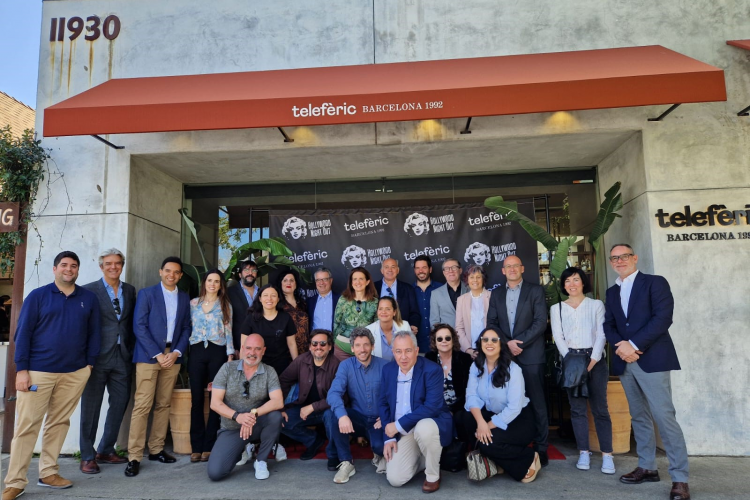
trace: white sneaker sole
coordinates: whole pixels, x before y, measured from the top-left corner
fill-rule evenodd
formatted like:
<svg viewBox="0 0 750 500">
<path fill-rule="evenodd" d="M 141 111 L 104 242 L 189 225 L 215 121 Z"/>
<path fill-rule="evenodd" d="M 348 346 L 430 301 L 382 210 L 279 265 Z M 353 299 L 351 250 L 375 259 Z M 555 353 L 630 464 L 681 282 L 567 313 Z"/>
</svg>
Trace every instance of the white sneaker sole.
<svg viewBox="0 0 750 500">
<path fill-rule="evenodd" d="M 590 465 L 584 465 L 576 464 L 576 468 L 580 470 L 590 470 Z"/>
<path fill-rule="evenodd" d="M 603 473 L 609 475 L 613 475 L 616 473 L 616 469 L 606 469 L 602 468 L 601 471 Z"/>
<path fill-rule="evenodd" d="M 356 474 L 356 468 L 349 473 L 349 475 L 342 481 L 337 481 L 335 477 L 333 481 L 333 482 L 337 484 L 342 484 L 347 483 L 352 476 Z"/>
</svg>

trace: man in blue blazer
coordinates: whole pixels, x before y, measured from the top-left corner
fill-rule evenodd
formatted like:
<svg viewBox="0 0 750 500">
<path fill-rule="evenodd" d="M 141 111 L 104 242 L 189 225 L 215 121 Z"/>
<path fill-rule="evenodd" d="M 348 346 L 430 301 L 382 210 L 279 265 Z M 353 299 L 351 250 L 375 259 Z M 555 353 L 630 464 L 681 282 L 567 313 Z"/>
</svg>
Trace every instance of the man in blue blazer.
<svg viewBox="0 0 750 500">
<path fill-rule="evenodd" d="M 336 306 L 340 296 L 332 291 L 332 273 L 327 267 L 320 267 L 314 272 L 315 284 L 318 294 L 308 300 L 308 314 L 311 324 L 311 331 L 317 329 L 323 329 L 333 331 L 333 320 Z"/>
<path fill-rule="evenodd" d="M 641 273 L 637 269 L 638 257 L 629 244 L 616 244 L 610 250 L 610 263 L 619 276 L 615 285 L 607 290 L 604 331 L 608 341 L 616 350 L 612 363 L 613 375 L 619 375 L 628 400 L 639 460 L 638 468 L 620 478 L 621 482 L 628 484 L 660 481 L 655 458 L 656 444 L 653 420 L 657 423 L 669 461 L 669 472 L 673 482 L 670 498 L 674 500 L 686 500 L 690 498 L 688 486 L 688 457 L 683 433 L 676 419 L 671 392 L 670 371 L 681 369 L 668 329 L 672 322 L 674 302 L 668 282 L 663 277 Z"/>
<path fill-rule="evenodd" d="M 392 486 L 399 487 L 408 482 L 419 471 L 424 469 L 426 476 L 422 491 L 426 493 L 437 491 L 440 486 L 440 459 L 443 447 L 451 444 L 453 431 L 451 414 L 443 399 L 443 372 L 440 366 L 419 356 L 417 339 L 413 333 L 401 331 L 394 334 L 392 344 L 394 361 L 383 367 L 380 386 L 380 421 L 386 435 L 383 453 L 387 462 L 386 471 L 387 479 Z"/>
<path fill-rule="evenodd" d="M 379 297 L 390 296 L 396 299 L 402 319 L 408 322 L 411 327 L 412 332 L 416 335 L 418 331 L 418 327 L 421 323 L 421 317 L 415 291 L 412 285 L 397 279 L 399 272 L 398 262 L 394 259 L 390 258 L 383 261 L 381 268 L 383 279 L 374 283 L 374 285 Z"/>
<path fill-rule="evenodd" d="M 182 354 L 187 352 L 191 329 L 189 295 L 176 287 L 182 275 L 182 261 L 177 257 L 168 257 L 163 262 L 159 272 L 161 282 L 154 286 L 143 289 L 138 293 L 134 319 L 134 333 L 136 340 L 132 362 L 136 363 L 136 389 L 128 445 L 128 463 L 124 474 L 130 478 L 138 475 L 140 462 L 143 456 L 149 412 L 154 405 L 151 430 L 148 444 L 149 450 L 149 460 L 172 464 L 177 460 L 163 450 L 169 419 L 171 398 L 182 360 Z"/>
</svg>

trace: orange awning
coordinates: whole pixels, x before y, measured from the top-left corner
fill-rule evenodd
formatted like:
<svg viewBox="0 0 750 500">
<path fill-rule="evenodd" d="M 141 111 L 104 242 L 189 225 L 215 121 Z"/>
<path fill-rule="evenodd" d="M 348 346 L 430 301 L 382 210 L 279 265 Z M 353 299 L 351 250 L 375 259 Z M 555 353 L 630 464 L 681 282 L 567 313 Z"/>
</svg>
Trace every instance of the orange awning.
<svg viewBox="0 0 750 500">
<path fill-rule="evenodd" d="M 750 40 L 732 40 L 725 42 L 729 45 L 741 48 L 746 50 L 750 50 Z"/>
<path fill-rule="evenodd" d="M 336 67 L 146 78 L 113 79 L 44 110 L 44 137 L 90 135 L 343 124 L 471 117 L 718 101 L 727 100 L 723 70 L 659 46 L 647 46 L 570 52 Z"/>
</svg>

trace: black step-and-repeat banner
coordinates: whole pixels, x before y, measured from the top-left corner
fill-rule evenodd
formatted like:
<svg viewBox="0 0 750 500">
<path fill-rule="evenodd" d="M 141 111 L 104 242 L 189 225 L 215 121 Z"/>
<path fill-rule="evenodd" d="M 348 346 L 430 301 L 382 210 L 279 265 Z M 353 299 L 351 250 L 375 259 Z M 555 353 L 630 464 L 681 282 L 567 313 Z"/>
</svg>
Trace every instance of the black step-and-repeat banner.
<svg viewBox="0 0 750 500">
<path fill-rule="evenodd" d="M 339 293 L 346 285 L 349 272 L 354 267 L 363 266 L 371 273 L 374 282 L 381 279 L 380 267 L 384 259 L 393 258 L 398 260 L 400 269 L 399 279 L 414 284 L 413 261 L 421 254 L 429 256 L 433 264 L 433 280 L 443 282 L 442 263 L 447 257 L 458 259 L 464 269 L 471 264 L 484 266 L 490 279 L 487 288 L 504 283 L 502 268 L 504 259 L 510 255 L 517 255 L 524 262 L 526 279 L 536 282 L 538 274 L 537 244 L 518 223 L 509 221 L 483 205 L 447 205 L 401 209 L 316 210 L 310 211 L 270 211 L 270 236 L 285 236 L 288 245 L 296 254 L 292 257 L 296 265 L 312 272 L 322 265 L 333 272 L 333 289 Z M 534 220 L 533 200 L 518 201 L 519 211 Z"/>
</svg>

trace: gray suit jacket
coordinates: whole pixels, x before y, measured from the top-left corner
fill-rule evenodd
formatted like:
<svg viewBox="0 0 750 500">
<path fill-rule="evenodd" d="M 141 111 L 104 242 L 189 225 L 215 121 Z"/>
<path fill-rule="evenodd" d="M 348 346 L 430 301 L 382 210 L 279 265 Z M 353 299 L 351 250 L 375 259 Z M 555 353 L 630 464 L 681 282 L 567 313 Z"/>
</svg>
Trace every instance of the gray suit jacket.
<svg viewBox="0 0 750 500">
<path fill-rule="evenodd" d="M 100 308 L 101 334 L 101 347 L 96 366 L 106 366 L 115 362 L 113 355 L 118 352 L 128 365 L 132 363 L 133 351 L 135 343 L 135 337 L 133 333 L 133 321 L 136 298 L 136 291 L 132 285 L 122 282 L 121 315 L 118 320 L 111 300 L 101 278 L 91 283 L 84 285 L 85 288 L 95 293 L 99 301 Z M 117 344 L 118 336 L 120 337 L 120 345 Z"/>
<path fill-rule="evenodd" d="M 456 318 L 456 310 L 450 298 L 446 284 L 432 291 L 430 301 L 430 325 L 434 325 L 438 323 L 445 323 L 455 328 Z M 465 283 L 461 282 L 461 289 L 462 295 L 469 292 L 469 288 Z"/>
</svg>

